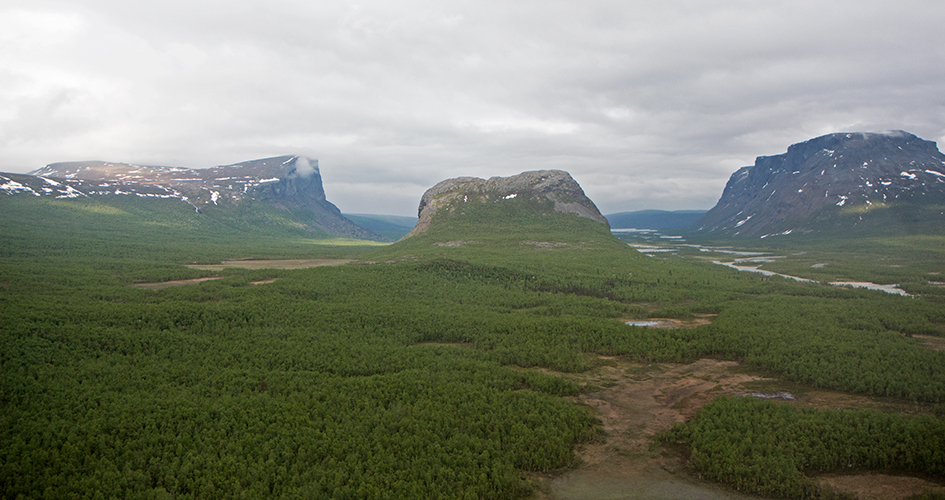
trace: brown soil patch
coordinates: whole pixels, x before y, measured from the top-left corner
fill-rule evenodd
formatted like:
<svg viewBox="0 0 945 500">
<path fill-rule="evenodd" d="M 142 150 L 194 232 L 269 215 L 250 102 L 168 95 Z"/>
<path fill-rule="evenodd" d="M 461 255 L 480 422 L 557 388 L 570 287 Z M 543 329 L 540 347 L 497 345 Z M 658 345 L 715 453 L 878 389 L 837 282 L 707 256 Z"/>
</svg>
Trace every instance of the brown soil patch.
<svg viewBox="0 0 945 500">
<path fill-rule="evenodd" d="M 138 288 L 156 290 L 174 286 L 178 286 L 195 285 L 207 281 L 223 279 L 223 277 L 206 277 L 202 278 L 199 278 L 183 280 L 177 280 L 161 282 L 141 283 L 132 284 L 131 286 Z M 261 285 L 275 282 L 275 279 L 270 279 L 268 280 L 255 281 L 248 284 L 252 285 Z"/>
<path fill-rule="evenodd" d="M 547 250 L 561 248 L 575 248 L 574 246 L 567 243 L 559 242 L 550 242 L 528 241 L 523 241 L 522 244 L 534 246 L 537 250 Z M 584 248 L 583 245 L 576 248 Z"/>
<path fill-rule="evenodd" d="M 571 498 L 594 498 L 571 495 L 575 482 L 608 484 L 619 480 L 625 489 L 627 483 L 651 485 L 655 482 L 677 486 L 684 484 L 701 488 L 716 488 L 711 497 L 732 498 L 758 498 L 742 495 L 723 486 L 696 480 L 685 472 L 686 460 L 680 453 L 654 444 L 653 438 L 656 434 L 692 417 L 701 407 L 720 395 L 768 394 L 786 393 L 795 399 L 787 402 L 795 405 L 828 409 L 849 408 L 872 408 L 903 413 L 927 413 L 929 409 L 890 398 L 880 399 L 834 391 L 813 389 L 793 383 L 780 381 L 749 372 L 737 362 L 703 359 L 691 364 L 654 363 L 646 364 L 628 361 L 621 357 L 599 356 L 600 366 L 581 374 L 561 374 L 579 383 L 603 388 L 597 392 L 587 393 L 574 398 L 575 402 L 586 405 L 601 421 L 607 437 L 605 442 L 581 445 L 576 451 L 580 466 L 561 475 L 538 475 L 540 487 L 534 498 L 540 500 Z M 870 481 L 858 479 L 864 491 L 871 491 L 872 484 L 879 492 L 882 488 L 884 475 L 872 474 Z M 627 493 L 612 498 L 636 498 Z M 888 476 L 902 482 L 911 478 Z"/>
<path fill-rule="evenodd" d="M 756 375 L 736 372 L 737 362 L 705 359 L 686 365 L 663 363 L 643 364 L 612 357 L 600 357 L 603 365 L 583 374 L 568 374 L 580 383 L 607 387 L 599 392 L 584 394 L 576 398 L 576 402 L 587 405 L 601 420 L 607 437 L 606 442 L 582 445 L 576 452 L 582 465 L 578 469 L 584 478 L 590 477 L 603 482 L 617 478 L 623 481 L 696 481 L 684 473 L 685 461 L 679 456 L 652 445 L 654 435 L 688 418 L 711 399 L 723 394 L 745 393 L 740 384 L 763 379 Z M 548 476 L 540 478 L 543 484 L 535 498 L 542 499 L 562 498 L 555 494 L 555 484 L 568 479 Z M 730 498 L 737 493 L 727 492 L 725 498 Z"/>
<path fill-rule="evenodd" d="M 912 336 L 919 344 L 924 346 L 935 351 L 941 351 L 945 350 L 945 337 L 941 337 L 924 335 L 914 335 Z"/>
<path fill-rule="evenodd" d="M 141 283 L 132 284 L 133 287 L 144 289 L 156 290 L 176 286 L 182 286 L 198 284 L 202 282 L 207 281 L 222 279 L 222 277 L 205 277 L 203 278 L 199 278 L 183 280 L 177 280 L 161 282 Z"/>
<path fill-rule="evenodd" d="M 325 266 L 335 266 L 347 264 L 354 261 L 354 259 L 285 259 L 283 260 L 241 260 L 225 261 L 220 264 L 204 265 L 187 265 L 188 268 L 203 270 L 218 271 L 230 268 L 257 269 L 300 269 Z"/>
<path fill-rule="evenodd" d="M 851 495 L 858 500 L 897 500 L 907 498 L 929 492 L 945 494 L 945 487 L 920 478 L 873 473 L 864 473 L 852 475 L 832 475 L 824 476 L 819 479 L 819 484 L 839 493 Z"/>
<path fill-rule="evenodd" d="M 619 451 L 622 455 L 649 456 L 650 441 L 654 435 L 689 417 L 710 400 L 718 395 L 744 392 L 740 386 L 744 382 L 759 380 L 759 376 L 732 372 L 729 368 L 737 366 L 736 362 L 704 359 L 688 365 L 668 364 L 643 364 L 616 360 L 613 366 L 604 366 L 596 370 L 587 382 L 597 385 L 613 386 L 600 392 L 582 395 L 578 400 L 594 409 L 602 421 L 609 438 L 606 444 L 585 446 L 578 454 L 587 466 L 601 466 L 609 461 L 610 451 Z M 678 464 L 667 464 L 660 462 L 661 466 L 676 469 Z"/>
<path fill-rule="evenodd" d="M 769 387 L 759 390 L 756 384 L 749 383 L 746 388 L 750 389 L 750 392 L 761 392 L 769 394 L 781 391 L 790 392 L 796 399 L 792 401 L 788 401 L 788 403 L 798 406 L 830 410 L 849 409 L 873 409 L 889 413 L 898 413 L 906 415 L 933 415 L 931 405 L 924 403 L 916 403 L 893 397 L 874 397 L 823 389 L 812 389 L 795 383 L 775 381 L 769 384 L 760 384 Z"/>
<path fill-rule="evenodd" d="M 633 319 L 620 319 L 623 323 L 638 321 L 654 322 L 657 324 L 651 325 L 647 325 L 648 328 L 669 329 L 683 329 L 694 328 L 703 325 L 711 324 L 717 315 L 713 314 L 694 314 L 693 318 L 684 319 L 666 318 L 647 318 L 643 320 Z"/>
</svg>

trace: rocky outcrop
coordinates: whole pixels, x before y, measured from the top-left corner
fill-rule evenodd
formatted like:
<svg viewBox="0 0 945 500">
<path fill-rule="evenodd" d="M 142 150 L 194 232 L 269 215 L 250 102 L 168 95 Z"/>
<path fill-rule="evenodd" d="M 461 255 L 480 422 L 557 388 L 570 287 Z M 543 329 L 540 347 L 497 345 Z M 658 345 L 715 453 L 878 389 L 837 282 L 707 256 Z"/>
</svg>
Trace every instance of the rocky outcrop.
<svg viewBox="0 0 945 500">
<path fill-rule="evenodd" d="M 29 174 L 35 181 L 19 178 L 21 185 L 35 184 L 42 189 L 31 191 L 37 195 L 48 195 L 61 197 L 121 195 L 129 195 L 145 198 L 175 198 L 192 205 L 197 212 L 236 210 L 238 206 L 250 202 L 262 202 L 285 212 L 287 217 L 303 227 L 322 230 L 332 235 L 365 239 L 380 239 L 380 237 L 345 218 L 337 207 L 326 199 L 317 161 L 299 156 L 281 156 L 203 169 L 151 166 L 95 161 L 53 163 Z"/>
<path fill-rule="evenodd" d="M 941 203 L 945 198 L 945 157 L 933 143 L 902 130 L 883 133 L 839 133 L 827 135 L 790 146 L 785 154 L 757 157 L 754 166 L 742 167 L 731 176 L 718 203 L 695 226 L 697 233 L 730 236 L 746 236 L 763 237 L 816 231 L 847 223 L 852 220 L 846 215 L 914 204 Z"/>
<path fill-rule="evenodd" d="M 405 238 L 421 233 L 427 230 L 438 212 L 445 210 L 454 210 L 467 203 L 498 203 L 515 199 L 550 200 L 553 212 L 570 213 L 608 225 L 607 220 L 600 212 L 596 206 L 584 193 L 581 187 L 567 172 L 556 170 L 540 170 L 527 172 L 509 177 L 494 177 L 487 180 L 473 177 L 461 177 L 442 181 L 426 191 L 421 199 L 418 211 L 419 220 L 416 226 Z"/>
</svg>

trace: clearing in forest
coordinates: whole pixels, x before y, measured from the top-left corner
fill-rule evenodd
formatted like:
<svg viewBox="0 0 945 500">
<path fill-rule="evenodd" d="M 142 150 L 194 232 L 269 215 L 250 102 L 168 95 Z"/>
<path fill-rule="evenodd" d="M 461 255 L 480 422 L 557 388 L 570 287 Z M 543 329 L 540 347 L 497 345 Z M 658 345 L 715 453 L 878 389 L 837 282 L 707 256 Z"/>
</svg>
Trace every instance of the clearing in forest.
<svg viewBox="0 0 945 500">
<path fill-rule="evenodd" d="M 230 268 L 255 269 L 301 269 L 326 266 L 337 266 L 347 264 L 354 261 L 354 259 L 294 259 L 272 260 L 236 260 L 224 261 L 220 264 L 196 265 L 187 265 L 189 268 L 201 270 L 219 271 Z"/>
<path fill-rule="evenodd" d="M 869 408 L 902 413 L 924 413 L 928 409 L 890 398 L 875 398 L 836 391 L 822 390 L 767 378 L 747 370 L 737 362 L 702 359 L 690 364 L 658 363 L 645 364 L 628 361 L 620 357 L 600 356 L 600 366 L 582 374 L 557 374 L 593 388 L 574 399 L 585 405 L 602 421 L 607 438 L 603 443 L 584 444 L 577 450 L 580 466 L 563 474 L 539 476 L 540 487 L 534 496 L 536 500 L 571 500 L 605 498 L 617 500 L 677 498 L 734 499 L 763 498 L 740 493 L 727 486 L 701 480 L 687 474 L 685 453 L 681 449 L 656 445 L 653 438 L 656 434 L 692 417 L 700 408 L 716 397 L 723 395 L 753 395 L 784 400 L 786 404 L 818 408 Z M 887 498 L 903 498 L 924 492 L 937 486 L 919 478 L 865 472 L 853 474 L 824 476 L 821 481 L 837 491 L 851 494 L 858 499 L 873 499 L 876 492 L 898 491 L 898 495 Z"/>
</svg>

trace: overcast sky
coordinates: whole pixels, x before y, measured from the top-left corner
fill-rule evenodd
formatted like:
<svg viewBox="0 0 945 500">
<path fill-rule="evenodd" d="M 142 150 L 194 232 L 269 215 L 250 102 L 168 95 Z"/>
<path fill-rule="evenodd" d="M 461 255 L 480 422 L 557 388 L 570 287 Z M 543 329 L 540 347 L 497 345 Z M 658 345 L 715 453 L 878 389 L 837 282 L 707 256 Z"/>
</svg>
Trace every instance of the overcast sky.
<svg viewBox="0 0 945 500">
<path fill-rule="evenodd" d="M 932 141 L 945 141 L 945 2 L 938 0 L 447 1 L 177 0 L 89 0 L 0 2 L 0 171 L 27 172 L 56 161 L 101 160 L 200 168 L 286 154 L 301 154 L 318 159 L 328 199 L 345 212 L 415 215 L 422 192 L 445 178 L 505 176 L 536 169 L 567 169 L 604 213 L 644 209 L 708 209 L 716 203 L 730 174 L 759 156 L 783 153 L 789 145 L 831 132 L 903 129 Z"/>
</svg>

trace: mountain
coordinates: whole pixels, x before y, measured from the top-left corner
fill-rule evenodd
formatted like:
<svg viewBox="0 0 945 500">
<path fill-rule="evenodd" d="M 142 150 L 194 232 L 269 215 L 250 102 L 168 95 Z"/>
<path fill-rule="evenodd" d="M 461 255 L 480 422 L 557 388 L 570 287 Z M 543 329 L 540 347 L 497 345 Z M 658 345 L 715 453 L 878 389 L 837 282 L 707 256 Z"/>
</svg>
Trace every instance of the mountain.
<svg viewBox="0 0 945 500">
<path fill-rule="evenodd" d="M 656 230 L 675 229 L 685 227 L 699 220 L 707 212 L 703 210 L 679 210 L 675 211 L 653 210 L 635 211 L 610 214 L 605 216 L 613 229 L 651 229 Z"/>
<path fill-rule="evenodd" d="M 535 221 L 543 216 L 557 214 L 571 214 L 600 223 L 609 228 L 607 220 L 574 180 L 567 172 L 556 170 L 542 170 L 526 172 L 510 177 L 493 177 L 487 180 L 478 178 L 462 177 L 442 181 L 426 191 L 420 200 L 417 226 L 404 237 L 409 238 L 425 232 L 440 224 L 458 223 L 496 229 Z"/>
<path fill-rule="evenodd" d="M 0 189 L 8 194 L 26 194 L 59 198 L 131 196 L 141 199 L 175 199 L 193 206 L 195 212 L 223 220 L 252 219 L 254 211 L 275 209 L 282 223 L 309 231 L 337 236 L 366 239 L 382 239 L 378 235 L 346 219 L 336 207 L 326 199 L 317 161 L 298 156 L 281 156 L 204 169 L 137 165 L 96 161 L 53 163 L 26 175 L 0 174 Z"/>
<path fill-rule="evenodd" d="M 731 176 L 717 205 L 704 215 L 695 226 L 694 234 L 718 236 L 762 237 L 803 233 L 826 234 L 899 234 L 940 232 L 945 226 L 945 157 L 934 144 L 902 130 L 883 133 L 834 133 L 790 146 L 785 154 L 757 157 L 754 166 L 742 167 Z"/>
<path fill-rule="evenodd" d="M 343 214 L 345 217 L 363 227 L 381 236 L 386 240 L 391 241 L 395 241 L 401 238 L 414 228 L 418 220 L 416 217 L 374 214 Z"/>
</svg>

